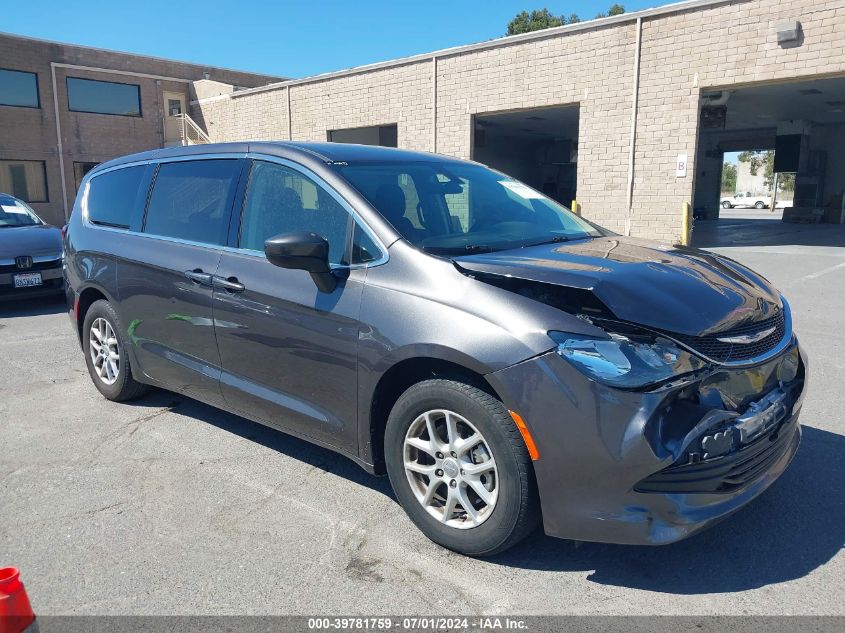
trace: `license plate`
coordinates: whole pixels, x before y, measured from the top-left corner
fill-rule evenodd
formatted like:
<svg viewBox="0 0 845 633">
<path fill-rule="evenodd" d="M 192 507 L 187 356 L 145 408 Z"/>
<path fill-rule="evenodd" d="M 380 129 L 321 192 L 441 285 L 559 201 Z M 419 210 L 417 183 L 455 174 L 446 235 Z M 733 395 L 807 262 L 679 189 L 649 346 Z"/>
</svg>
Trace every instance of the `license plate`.
<svg viewBox="0 0 845 633">
<path fill-rule="evenodd" d="M 40 272 L 33 272 L 31 273 L 25 273 L 13 275 L 14 287 L 19 288 L 39 286 L 43 285 L 42 276 Z"/>
</svg>

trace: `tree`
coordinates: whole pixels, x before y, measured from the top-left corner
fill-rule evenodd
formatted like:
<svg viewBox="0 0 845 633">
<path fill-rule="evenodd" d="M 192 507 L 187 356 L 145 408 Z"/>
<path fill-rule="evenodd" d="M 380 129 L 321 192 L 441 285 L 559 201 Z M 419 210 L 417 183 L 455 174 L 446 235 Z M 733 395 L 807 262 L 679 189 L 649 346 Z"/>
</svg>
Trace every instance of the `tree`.
<svg viewBox="0 0 845 633">
<path fill-rule="evenodd" d="M 721 185 L 721 191 L 733 193 L 736 189 L 737 179 L 737 166 L 732 163 L 725 163 L 722 170 Z"/>
<path fill-rule="evenodd" d="M 625 7 L 619 4 L 613 4 L 605 14 L 605 12 L 601 12 L 596 15 L 596 19 L 604 18 L 606 17 L 620 15 L 625 13 Z"/>
<path fill-rule="evenodd" d="M 582 22 L 580 18 L 576 13 L 571 13 L 568 17 L 564 14 L 557 16 L 546 8 L 529 11 L 523 11 L 519 13 L 508 23 L 506 35 L 513 35 Z M 621 4 L 613 4 L 606 13 L 600 13 L 595 18 L 599 18 L 623 14 L 625 10 Z"/>
<path fill-rule="evenodd" d="M 774 150 L 768 150 L 764 151 L 745 151 L 739 154 L 738 159 L 740 162 L 749 163 L 749 170 L 752 175 L 758 175 L 760 169 L 763 168 L 764 182 L 764 186 L 770 189 L 774 181 Z M 795 175 L 791 173 L 780 173 L 778 177 L 778 190 L 782 192 L 785 191 L 789 192 L 794 190 L 795 180 Z"/>
<path fill-rule="evenodd" d="M 523 11 L 516 15 L 509 23 L 507 27 L 507 35 L 513 35 L 535 31 L 560 26 L 564 24 L 563 19 L 550 13 L 549 9 L 545 8 L 540 10 L 532 10 L 529 14 L 527 11 Z"/>
</svg>

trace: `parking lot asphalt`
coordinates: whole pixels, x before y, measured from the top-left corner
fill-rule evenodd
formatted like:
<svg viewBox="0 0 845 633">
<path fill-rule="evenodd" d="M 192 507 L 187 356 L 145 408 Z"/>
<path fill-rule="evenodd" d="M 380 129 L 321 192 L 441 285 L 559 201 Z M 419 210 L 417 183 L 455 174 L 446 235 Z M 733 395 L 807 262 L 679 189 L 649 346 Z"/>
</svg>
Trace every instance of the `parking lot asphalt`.
<svg viewBox="0 0 845 633">
<path fill-rule="evenodd" d="M 130 404 L 109 403 L 93 388 L 62 304 L 49 301 L 0 305 L 0 564 L 18 566 L 38 614 L 685 614 L 845 614 L 845 394 L 845 227 L 788 225 L 738 217 L 697 224 L 695 241 L 750 265 L 776 283 L 792 303 L 797 331 L 811 359 L 811 385 L 802 416 L 804 441 L 790 469 L 770 490 L 733 517 L 686 541 L 663 547 L 627 547 L 555 540 L 537 533 L 513 550 L 488 561 L 465 558 L 437 547 L 416 530 L 395 502 L 386 479 L 372 477 L 342 456 L 161 390 Z"/>
</svg>

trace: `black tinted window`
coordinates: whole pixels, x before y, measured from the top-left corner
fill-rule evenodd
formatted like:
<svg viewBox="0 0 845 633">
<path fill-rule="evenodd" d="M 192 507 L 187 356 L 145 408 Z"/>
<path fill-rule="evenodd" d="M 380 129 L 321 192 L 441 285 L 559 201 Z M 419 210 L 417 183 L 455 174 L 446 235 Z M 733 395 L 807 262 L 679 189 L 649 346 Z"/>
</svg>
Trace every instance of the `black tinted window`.
<svg viewBox="0 0 845 633">
<path fill-rule="evenodd" d="M 349 227 L 350 214 L 328 191 L 301 173 L 284 166 L 268 162 L 256 161 L 253 166 L 243 210 L 240 240 L 241 248 L 262 251 L 265 240 L 276 235 L 294 232 L 311 231 L 319 234 L 329 242 L 329 262 L 335 264 L 343 263 Z"/>
<path fill-rule="evenodd" d="M 116 170 L 95 176 L 90 180 L 87 197 L 87 212 L 89 221 L 103 225 L 124 228 L 129 228 L 138 190 L 146 169 L 143 165 Z"/>
<path fill-rule="evenodd" d="M 68 106 L 71 111 L 141 117 L 140 86 L 133 84 L 127 84 L 68 77 L 67 82 L 67 90 Z"/>
<path fill-rule="evenodd" d="M 146 215 L 144 232 L 152 234 L 212 244 L 223 245 L 226 240 L 231 202 L 239 171 L 238 160 L 216 159 L 214 160 L 184 161 L 161 164 L 159 169 Z"/>
<path fill-rule="evenodd" d="M 0 69 L 0 105 L 6 105 L 39 108 L 39 101 L 37 75 L 34 73 L 4 69 Z"/>
</svg>

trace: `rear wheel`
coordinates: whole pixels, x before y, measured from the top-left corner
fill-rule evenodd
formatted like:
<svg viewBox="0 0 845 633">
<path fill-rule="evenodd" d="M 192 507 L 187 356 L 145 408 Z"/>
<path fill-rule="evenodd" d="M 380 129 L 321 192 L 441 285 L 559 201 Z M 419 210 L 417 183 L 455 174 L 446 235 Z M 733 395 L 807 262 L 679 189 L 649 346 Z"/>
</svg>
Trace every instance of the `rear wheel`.
<svg viewBox="0 0 845 633">
<path fill-rule="evenodd" d="M 86 314 L 83 325 L 83 344 L 88 370 L 94 385 L 107 399 L 115 401 L 126 401 L 137 397 L 148 391 L 148 386 L 133 379 L 132 371 L 118 317 L 110 303 L 105 300 L 98 300 L 91 305 Z"/>
<path fill-rule="evenodd" d="M 762 201 L 757 201 L 754 206 L 757 209 L 763 209 L 767 207 L 767 205 Z"/>
<path fill-rule="evenodd" d="M 453 380 L 435 379 L 421 382 L 407 390 L 396 403 L 389 417 L 385 434 L 385 453 L 388 475 L 398 499 L 412 521 L 433 541 L 447 548 L 472 556 L 493 555 L 511 547 L 533 530 L 539 519 L 539 504 L 531 461 L 521 435 L 503 404 L 493 396 L 473 386 Z"/>
</svg>

